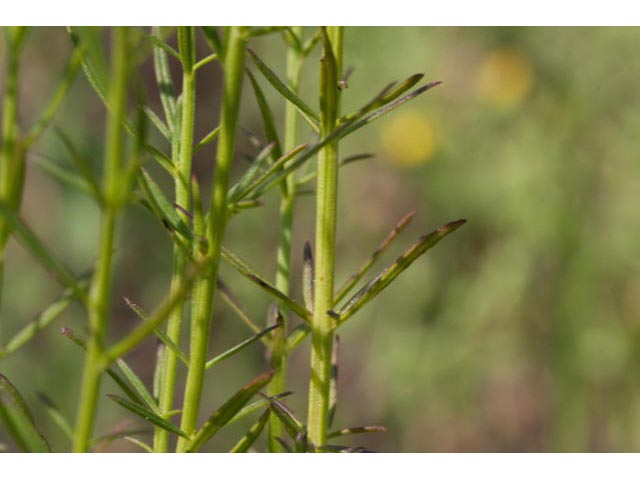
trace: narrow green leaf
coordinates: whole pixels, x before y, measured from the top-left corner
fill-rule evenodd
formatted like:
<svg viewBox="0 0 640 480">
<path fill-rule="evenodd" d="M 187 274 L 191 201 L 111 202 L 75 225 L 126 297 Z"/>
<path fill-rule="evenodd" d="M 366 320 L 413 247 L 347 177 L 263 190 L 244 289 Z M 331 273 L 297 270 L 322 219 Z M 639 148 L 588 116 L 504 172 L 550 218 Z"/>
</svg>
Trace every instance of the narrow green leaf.
<svg viewBox="0 0 640 480">
<path fill-rule="evenodd" d="M 182 364 L 188 365 L 188 361 L 186 355 L 180 350 L 179 346 L 174 343 L 161 329 L 157 328 L 153 332 L 167 348 L 168 348 L 184 363 Z M 143 322 L 148 320 L 148 314 L 140 307 L 125 297 L 124 299 L 127 304 L 131 309 Z"/>
<path fill-rule="evenodd" d="M 275 143 L 273 142 L 263 148 L 252 162 L 250 166 L 238 181 L 229 189 L 228 196 L 228 202 L 237 202 L 247 195 L 251 184 L 255 182 L 256 177 L 264 170 L 268 170 L 269 166 L 268 161 L 271 154 L 275 147 Z"/>
<path fill-rule="evenodd" d="M 4 215 L 7 219 L 13 230 L 13 235 L 30 254 L 47 270 L 52 273 L 61 284 L 73 290 L 75 296 L 84 300 L 86 297 L 86 289 L 76 279 L 70 271 L 58 258 L 54 256 L 18 216 L 2 202 L 0 202 L 0 215 Z"/>
<path fill-rule="evenodd" d="M 146 408 L 140 404 L 132 402 L 124 398 L 111 394 L 106 396 L 124 408 L 147 421 L 169 432 L 188 439 L 187 434 L 174 424 Z"/>
<path fill-rule="evenodd" d="M 193 152 L 194 154 L 198 152 L 199 150 L 213 141 L 218 135 L 220 131 L 220 126 L 217 126 L 197 143 L 194 147 Z"/>
<path fill-rule="evenodd" d="M 175 91 L 171 75 L 166 51 L 160 47 L 154 46 L 153 52 L 155 76 L 166 121 L 169 128 L 170 132 L 174 132 L 176 123 L 177 111 Z M 158 37 L 160 32 L 160 27 L 152 27 L 152 32 L 154 36 Z"/>
<path fill-rule="evenodd" d="M 387 268 L 363 287 L 342 307 L 338 313 L 330 312 L 341 324 L 354 314 L 363 306 L 375 297 L 385 288 L 401 273 L 424 253 L 437 244 L 440 240 L 460 227 L 467 221 L 465 220 L 458 220 L 449 223 L 441 227 L 435 231 L 420 238 L 416 243 L 411 246 Z"/>
<path fill-rule="evenodd" d="M 0 420 L 4 425 L 10 436 L 23 451 L 28 452 L 50 452 L 51 450 L 46 440 L 37 430 L 32 416 L 23 398 L 15 387 L 4 375 L 0 374 Z"/>
<path fill-rule="evenodd" d="M 58 407 L 53 400 L 43 393 L 39 392 L 36 392 L 37 397 L 44 405 L 47 413 L 53 421 L 56 424 L 69 440 L 73 441 L 73 429 Z"/>
<path fill-rule="evenodd" d="M 223 260 L 224 259 L 241 274 L 256 284 L 276 298 L 304 320 L 310 323 L 311 314 L 308 310 L 295 301 L 255 273 L 252 268 L 248 266 L 245 262 L 227 248 L 223 246 L 221 252 Z"/>
<path fill-rule="evenodd" d="M 30 154 L 33 158 L 34 161 L 43 171 L 62 184 L 77 190 L 94 198 L 99 204 L 100 198 L 95 196 L 95 193 L 90 184 L 85 181 L 82 177 L 50 160 L 43 155 L 30 152 Z"/>
<path fill-rule="evenodd" d="M 293 449 L 286 440 L 280 437 L 276 437 L 276 441 L 280 444 L 287 453 L 294 453 Z"/>
<path fill-rule="evenodd" d="M 143 403 L 143 401 L 128 384 L 113 368 L 109 367 L 106 371 L 110 378 L 115 382 L 125 395 L 126 395 L 133 401 L 137 403 Z M 64 327 L 60 333 L 84 350 L 87 351 L 86 342 L 84 339 L 76 335 L 72 329 L 68 327 Z"/>
<path fill-rule="evenodd" d="M 284 171 L 285 164 L 291 160 L 306 148 L 308 144 L 302 144 L 297 146 L 277 159 L 274 163 L 270 165 L 268 169 L 259 176 L 245 189 L 241 191 L 235 200 L 239 200 L 248 196 L 253 193 L 249 198 L 254 199 L 262 195 L 264 190 L 261 187 L 271 178 L 272 178 L 278 174 L 278 172 Z"/>
<path fill-rule="evenodd" d="M 314 298 L 313 299 L 314 291 L 314 263 L 312 250 L 309 242 L 305 242 L 303 257 L 303 268 L 302 287 L 305 306 L 309 312 L 313 312 Z"/>
<path fill-rule="evenodd" d="M 360 269 L 351 276 L 338 291 L 335 296 L 335 304 L 339 303 L 357 283 L 370 269 L 376 261 L 389 247 L 398 234 L 406 228 L 414 217 L 416 212 L 415 209 L 402 217 L 381 243 L 362 266 L 361 265 Z"/>
<path fill-rule="evenodd" d="M 249 38 L 253 38 L 266 35 L 273 33 L 279 32 L 285 30 L 290 27 L 278 26 L 267 26 L 263 27 L 252 27 L 249 29 L 248 36 Z"/>
<path fill-rule="evenodd" d="M 101 37 L 101 28 L 97 27 L 67 27 L 73 42 L 77 47 L 83 45 L 86 49 L 86 53 L 82 60 L 82 66 L 88 80 L 95 91 L 105 104 L 107 103 L 107 77 L 108 67 L 107 58 Z"/>
<path fill-rule="evenodd" d="M 166 172 L 173 177 L 176 173 L 174 166 L 171 159 L 164 153 L 155 147 L 148 144 L 144 146 L 144 150 L 151 155 Z"/>
<path fill-rule="evenodd" d="M 50 124 L 72 85 L 79 70 L 86 50 L 83 47 L 75 48 L 67 63 L 65 70 L 59 83 L 55 89 L 44 110 L 31 130 L 23 140 L 25 151 L 38 139 Z"/>
<path fill-rule="evenodd" d="M 224 58 L 224 49 L 221 41 L 215 28 L 210 26 L 202 26 L 201 29 L 205 36 L 207 42 L 212 50 L 217 53 L 221 60 L 225 59 Z"/>
<path fill-rule="evenodd" d="M 196 71 L 213 61 L 218 59 L 218 55 L 217 53 L 213 53 L 203 58 L 197 62 L 194 66 L 194 71 Z"/>
<path fill-rule="evenodd" d="M 193 236 L 190 230 L 176 210 L 176 207 L 170 203 L 160 188 L 144 169 L 141 169 L 142 175 L 139 176 L 140 184 L 154 210 L 156 210 L 156 214 L 163 220 L 167 221 L 173 230 L 178 232 L 191 242 L 193 240 Z"/>
<path fill-rule="evenodd" d="M 95 438 L 92 442 L 92 450 L 102 450 L 111 443 L 116 440 L 121 439 L 131 438 L 135 435 L 148 435 L 153 434 L 153 429 L 128 429 L 126 430 L 119 430 L 113 431 L 99 437 Z"/>
<path fill-rule="evenodd" d="M 269 402 L 269 408 L 281 421 L 291 438 L 295 440 L 299 433 L 305 434 L 305 427 L 294 415 L 285 404 L 276 399 Z"/>
<path fill-rule="evenodd" d="M 24 345 L 39 332 L 48 326 L 64 312 L 71 304 L 74 299 L 74 293 L 72 289 L 66 289 L 55 301 L 40 313 L 39 313 L 35 319 L 27 324 L 11 338 L 0 357 L 8 355 L 16 351 Z M 82 285 L 87 286 L 86 281 Z"/>
<path fill-rule="evenodd" d="M 334 431 L 328 434 L 328 438 L 331 439 L 337 437 L 351 435 L 369 433 L 386 432 L 387 428 L 383 426 L 364 426 L 362 427 L 356 427 L 346 428 Z"/>
<path fill-rule="evenodd" d="M 253 332 L 257 334 L 261 332 L 261 329 L 257 325 L 250 317 L 246 311 L 226 284 L 218 277 L 217 284 L 217 290 L 223 299 L 240 318 Z M 265 345 L 269 346 L 268 340 L 261 336 L 261 339 Z"/>
<path fill-rule="evenodd" d="M 267 141 L 274 143 L 274 148 L 273 152 L 276 157 L 280 157 L 282 153 L 281 143 L 278 135 L 273 113 L 265 97 L 263 92 L 253 74 L 247 69 L 247 74 L 250 80 L 259 108 L 263 122 Z"/>
<path fill-rule="evenodd" d="M 148 407 L 157 413 L 159 410 L 158 404 L 146 387 L 141 379 L 125 361 L 119 358 L 115 361 L 119 369 Z"/>
<path fill-rule="evenodd" d="M 320 116 L 310 107 L 282 81 L 278 77 L 270 68 L 266 66 L 258 56 L 250 49 L 248 49 L 249 54 L 251 55 L 257 67 L 265 78 L 283 97 L 294 105 L 314 131 L 319 132 L 320 128 L 319 129 Z"/>
<path fill-rule="evenodd" d="M 152 43 L 154 47 L 160 48 L 161 50 L 179 60 L 180 60 L 180 56 L 178 52 L 160 38 L 152 34 L 142 31 L 142 36 L 151 43 Z"/>
<path fill-rule="evenodd" d="M 199 430 L 188 445 L 186 450 L 189 452 L 195 452 L 202 446 L 233 418 L 249 401 L 258 391 L 268 384 L 275 372 L 270 371 L 260 375 L 243 387 L 217 410 L 205 423 Z"/>
<path fill-rule="evenodd" d="M 340 159 L 338 163 L 340 167 L 363 160 L 369 159 L 373 157 L 373 154 L 365 153 L 348 156 L 344 159 Z M 297 185 L 301 186 L 309 182 L 317 177 L 317 171 L 313 171 L 296 180 Z"/>
<path fill-rule="evenodd" d="M 230 451 L 230 453 L 242 453 L 247 452 L 250 447 L 254 444 L 268 422 L 270 411 L 267 409 L 247 432 L 234 446 Z"/>
<path fill-rule="evenodd" d="M 239 344 L 218 355 L 206 362 L 205 366 L 205 370 L 211 368 L 227 358 L 228 358 L 241 351 L 245 348 L 254 343 L 270 332 L 276 328 L 280 327 L 283 325 L 277 324 L 268 327 L 260 332 L 245 340 Z"/>
<path fill-rule="evenodd" d="M 144 105 L 144 110 L 145 114 L 154 125 L 160 134 L 166 139 L 170 141 L 172 137 L 170 129 L 158 116 L 150 107 Z"/>
<path fill-rule="evenodd" d="M 96 177 L 88 160 L 82 155 L 79 152 L 71 140 L 63 131 L 56 129 L 56 133 L 67 151 L 72 162 L 86 183 L 89 185 L 91 193 L 100 206 L 102 203 L 102 195 L 97 178 Z"/>
<path fill-rule="evenodd" d="M 304 42 L 302 50 L 302 53 L 304 57 L 308 56 L 314 48 L 319 42 L 321 38 L 321 32 L 319 28 L 316 33 Z"/>
<path fill-rule="evenodd" d="M 250 404 L 242 408 L 226 425 L 229 425 L 238 421 L 256 411 L 268 406 L 271 401 L 286 398 L 294 393 L 290 391 L 286 391 L 279 394 L 261 399 Z"/>
<path fill-rule="evenodd" d="M 290 353 L 307 337 L 311 330 L 309 323 L 301 323 L 290 333 L 287 339 L 287 348 Z"/>
</svg>

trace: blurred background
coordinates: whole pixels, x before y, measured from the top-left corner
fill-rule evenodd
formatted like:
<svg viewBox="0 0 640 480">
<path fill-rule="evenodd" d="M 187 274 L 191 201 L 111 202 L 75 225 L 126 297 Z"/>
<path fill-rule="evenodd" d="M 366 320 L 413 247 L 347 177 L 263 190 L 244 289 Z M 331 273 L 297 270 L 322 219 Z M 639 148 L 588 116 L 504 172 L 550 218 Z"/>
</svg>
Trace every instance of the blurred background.
<svg viewBox="0 0 640 480">
<path fill-rule="evenodd" d="M 465 217 L 469 223 L 424 256 L 341 330 L 337 427 L 383 424 L 389 431 L 345 440 L 383 452 L 640 451 L 640 168 L 638 142 L 640 138 L 640 28 L 425 28 L 353 27 L 345 31 L 345 65 L 354 69 L 343 95 L 344 113 L 357 109 L 390 82 L 423 71 L 427 81 L 443 80 L 441 85 L 348 138 L 341 146 L 343 154 L 373 153 L 376 157 L 341 169 L 337 261 L 338 286 L 359 267 L 404 214 L 415 208 L 417 217 L 367 278 L 371 278 L 420 235 L 452 220 Z M 91 267 L 96 251 L 98 210 L 88 197 L 58 182 L 38 166 L 38 158 L 47 158 L 68 169 L 73 166 L 51 128 L 29 158 L 22 217 L 78 274 Z M 71 420 L 75 416 L 83 353 L 58 332 L 64 325 L 82 331 L 86 322 L 84 311 L 75 305 L 19 352 L 0 361 L 0 370 L 19 387 L 56 452 L 69 449 L 65 439 L 44 413 L 34 391 L 46 392 Z M 126 212 L 119 241 L 110 338 L 117 339 L 138 322 L 123 297 L 151 310 L 167 293 L 171 267 L 171 243 L 163 228 L 143 207 L 132 205 Z M 5 340 L 54 300 L 61 289 L 16 243 L 9 245 L 1 315 Z M 32 124 L 59 77 L 71 44 L 63 28 L 36 28 L 29 37 L 23 60 L 21 117 L 25 126 Z M 246 211 L 231 221 L 226 242 L 271 280 L 275 274 L 279 198 L 272 193 L 262 208 Z M 80 74 L 54 125 L 70 136 L 98 170 L 102 157 L 104 108 Z M 265 354 L 258 345 L 208 373 L 202 416 L 213 411 L 227 397 L 266 366 Z M 220 94 L 220 68 L 212 63 L 198 74 L 197 139 L 215 126 Z M 303 242 L 313 239 L 314 197 L 299 197 L 294 236 L 294 296 L 299 299 Z M 220 273 L 255 320 L 264 320 L 271 299 L 225 265 Z M 211 349 L 218 353 L 250 335 L 250 331 L 218 300 Z M 300 418 L 306 417 L 308 340 L 291 359 L 289 404 Z M 105 397 L 100 406 L 96 434 L 142 424 Z M 278 34 L 253 40 L 252 47 L 284 78 L 284 42 Z M 153 372 L 155 342 L 151 339 L 126 358 L 150 386 Z M 254 97 L 247 82 L 240 125 L 263 139 L 263 132 Z M 307 59 L 302 78 L 302 95 L 309 105 L 316 105 L 318 54 Z M 249 425 L 250 421 L 225 429 L 208 447 L 213 451 L 225 451 Z M 214 143 L 198 153 L 193 166 L 205 186 L 211 178 Z M 152 109 L 161 111 L 149 61 L 141 69 Z M 239 139 L 236 177 L 247 167 L 241 155 L 256 153 L 244 134 Z M 261 78 L 261 83 L 281 121 L 283 102 Z M 154 178 L 170 192 L 171 180 L 148 160 Z M 102 448 L 106 451 L 137 451 L 137 447 L 120 440 Z M 111 380 L 104 379 L 102 393 L 118 392 Z M 4 431 L 0 431 L 0 443 L 13 450 Z M 158 137 L 154 143 L 166 151 L 168 146 Z M 202 41 L 201 57 L 209 53 Z M 301 142 L 310 135 L 302 129 Z"/>
</svg>

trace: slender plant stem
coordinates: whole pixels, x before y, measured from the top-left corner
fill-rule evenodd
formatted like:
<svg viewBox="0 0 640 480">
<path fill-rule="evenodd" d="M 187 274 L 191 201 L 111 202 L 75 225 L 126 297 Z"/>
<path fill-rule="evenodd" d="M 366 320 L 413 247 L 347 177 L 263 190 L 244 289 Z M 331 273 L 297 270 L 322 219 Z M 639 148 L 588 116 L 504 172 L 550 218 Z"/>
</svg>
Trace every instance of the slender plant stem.
<svg viewBox="0 0 640 480">
<path fill-rule="evenodd" d="M 196 79 L 194 67 L 195 60 L 195 36 L 193 27 L 178 27 L 178 40 L 183 69 L 182 113 L 179 140 L 179 155 L 177 163 L 178 177 L 175 181 L 175 202 L 185 211 L 190 210 L 191 200 L 191 172 L 195 117 Z M 159 393 L 159 404 L 160 414 L 166 416 L 173 408 L 178 358 L 174 351 L 164 348 L 164 360 L 161 364 L 163 368 L 161 385 Z M 174 249 L 174 263 L 171 284 L 172 295 L 180 288 L 181 280 L 186 274 L 186 259 L 180 247 L 176 245 Z M 184 311 L 184 300 L 178 304 L 169 317 L 167 327 L 167 337 L 179 346 L 181 324 Z M 169 432 L 158 427 L 155 429 L 154 444 L 154 452 L 167 452 Z M 175 134 L 173 139 L 179 139 Z"/>
<path fill-rule="evenodd" d="M 81 391 L 74 443 L 74 452 L 86 452 L 89 447 L 96 415 L 101 376 L 105 368 L 104 351 L 111 292 L 114 243 L 117 217 L 122 204 L 121 192 L 122 162 L 124 150 L 124 134 L 122 126 L 126 111 L 128 68 L 128 27 L 119 27 L 114 30 L 112 38 L 112 63 L 109 96 L 109 105 L 106 129 L 106 147 L 103 182 L 104 192 L 104 200 L 101 224 L 99 254 L 90 290 L 88 306 L 89 316 L 90 335 L 87 346 L 87 353 Z"/>
<path fill-rule="evenodd" d="M 24 158 L 24 153 L 20 147 L 18 140 L 19 133 L 18 112 L 19 64 L 20 54 L 26 33 L 26 27 L 5 27 L 5 44 L 6 66 L 5 89 L 3 101 L 2 125 L 0 155 L 0 202 L 17 212 L 20 206 L 25 173 Z M 2 297 L 2 287 L 4 275 L 4 257 L 5 249 L 10 233 L 10 225 L 8 220 L 3 214 L 0 218 L 0 305 Z"/>
<path fill-rule="evenodd" d="M 292 236 L 295 199 L 295 176 L 292 172 L 282 180 L 281 187 L 280 214 L 280 236 L 277 255 L 277 263 L 275 285 L 277 289 L 288 295 L 290 291 Z M 286 390 L 288 355 L 286 346 L 288 327 L 288 318 L 285 308 L 281 305 L 281 312 L 283 323 L 283 327 L 274 332 L 271 364 L 276 371 L 268 387 L 268 392 L 271 397 Z M 292 150 L 296 146 L 297 134 L 297 119 L 298 113 L 295 106 L 291 102 L 287 102 L 285 112 L 285 124 L 284 147 L 285 152 Z M 298 93 L 302 58 L 301 52 L 290 46 L 287 55 L 287 76 L 288 86 L 294 93 Z M 282 423 L 275 415 L 271 415 L 269 421 L 269 451 L 274 452 L 284 452 L 283 446 L 277 441 L 277 437 L 283 437 L 284 427 Z M 292 32 L 300 38 L 302 31 L 302 27 L 292 27 Z"/>
<path fill-rule="evenodd" d="M 217 145 L 216 168 L 209 216 L 206 226 L 207 253 L 212 261 L 206 273 L 195 286 L 192 302 L 189 367 L 185 389 L 181 429 L 190 436 L 196 430 L 211 328 L 211 317 L 223 236 L 227 217 L 227 200 L 230 172 L 235 151 L 235 140 L 244 69 L 244 59 L 246 36 L 245 27 L 228 27 L 224 59 L 224 83 L 219 140 Z M 184 438 L 179 438 L 177 451 L 184 452 L 187 444 Z M 202 254 L 196 250 L 197 256 Z"/>
<path fill-rule="evenodd" d="M 329 412 L 331 364 L 334 330 L 334 320 L 327 314 L 333 307 L 336 223 L 338 172 L 338 141 L 327 144 L 319 153 L 316 202 L 316 225 L 314 306 L 311 347 L 311 375 L 309 389 L 308 418 L 309 439 L 317 446 L 326 444 Z M 339 115 L 339 93 L 337 81 L 340 77 L 342 58 L 342 27 L 328 27 L 323 58 L 321 60 L 320 104 L 321 108 L 321 133 L 324 138 L 336 128 Z"/>
</svg>

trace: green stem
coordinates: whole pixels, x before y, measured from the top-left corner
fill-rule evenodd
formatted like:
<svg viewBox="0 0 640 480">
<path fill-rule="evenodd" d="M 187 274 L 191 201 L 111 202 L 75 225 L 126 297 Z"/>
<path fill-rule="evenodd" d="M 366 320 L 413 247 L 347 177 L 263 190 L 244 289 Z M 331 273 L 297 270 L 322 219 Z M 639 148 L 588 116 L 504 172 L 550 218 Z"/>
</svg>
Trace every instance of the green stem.
<svg viewBox="0 0 640 480">
<path fill-rule="evenodd" d="M 328 427 L 330 394 L 331 364 L 334 330 L 334 322 L 327 312 L 333 308 L 336 222 L 338 174 L 338 141 L 331 142 L 319 152 L 316 203 L 316 225 L 314 309 L 311 345 L 311 375 L 309 389 L 308 419 L 309 439 L 315 445 L 326 445 Z M 339 115 L 339 92 L 337 83 L 340 76 L 342 57 L 342 27 L 328 27 L 325 42 L 325 49 L 321 64 L 320 104 L 321 108 L 321 133 L 324 138 L 336 128 Z"/>
<path fill-rule="evenodd" d="M 231 168 L 235 151 L 235 140 L 244 69 L 244 57 L 246 37 L 245 27 L 229 27 L 225 52 L 223 69 L 225 80 L 222 103 L 220 131 L 216 159 L 216 168 L 209 216 L 206 227 L 206 237 L 208 249 L 207 255 L 211 258 L 211 263 L 205 274 L 196 284 L 192 301 L 189 368 L 185 389 L 181 429 L 190 436 L 195 432 L 198 418 L 211 326 L 211 317 L 223 236 L 227 217 L 227 195 Z M 186 439 L 180 438 L 176 450 L 183 453 L 187 445 Z M 196 256 L 203 253 L 196 251 Z"/>
<path fill-rule="evenodd" d="M 89 447 L 96 415 L 101 376 L 106 366 L 104 359 L 105 341 L 111 293 L 114 242 L 117 216 L 122 204 L 121 192 L 122 164 L 124 149 L 124 142 L 122 126 L 126 111 L 128 67 L 128 28 L 119 26 L 114 32 L 112 39 L 112 47 L 113 57 L 110 82 L 109 103 L 106 131 L 106 146 L 103 183 L 104 189 L 104 202 L 102 214 L 99 253 L 95 273 L 93 277 L 88 302 L 90 334 L 88 344 L 73 448 L 75 452 L 86 452 Z"/>
<path fill-rule="evenodd" d="M 179 142 L 179 157 L 177 163 L 178 177 L 175 181 L 175 202 L 186 211 L 190 211 L 191 199 L 191 170 L 193 147 L 195 115 L 196 78 L 193 66 L 195 58 L 195 36 L 193 27 L 178 27 L 180 54 L 182 58 L 183 70 L 182 113 Z M 161 415 L 166 416 L 173 408 L 178 360 L 177 354 L 170 349 L 164 349 L 164 361 L 159 363 L 163 367 L 161 385 L 159 393 L 159 407 Z M 176 245 L 174 249 L 174 263 L 171 284 L 171 293 L 175 294 L 180 287 L 182 279 L 186 273 L 186 259 L 180 247 Z M 167 327 L 167 335 L 175 344 L 179 346 L 181 325 L 184 309 L 184 300 L 178 304 L 169 317 Z M 169 433 L 164 429 L 156 428 L 154 439 L 154 452 L 168 452 L 168 445 Z"/>
<path fill-rule="evenodd" d="M 280 236 L 277 257 L 277 264 L 275 284 L 277 289 L 288 295 L 290 291 L 291 259 L 291 251 L 295 196 L 295 177 L 292 173 L 283 179 L 281 186 L 280 217 Z M 288 354 L 286 346 L 288 327 L 288 318 L 285 307 L 281 305 L 280 309 L 283 320 L 283 327 L 274 332 L 271 364 L 276 371 L 268 387 L 268 394 L 272 396 L 285 391 L 286 385 Z M 286 102 L 285 123 L 284 151 L 288 152 L 296 146 L 297 134 L 297 108 L 290 102 Z M 302 64 L 302 55 L 295 48 L 289 47 L 287 57 L 287 74 L 288 86 L 294 93 L 298 93 L 300 73 Z M 282 423 L 275 415 L 271 415 L 269 421 L 269 451 L 274 452 L 283 452 L 284 448 L 275 438 L 283 437 L 284 427 Z M 302 27 L 292 27 L 293 33 L 300 38 L 302 31 Z"/>
<path fill-rule="evenodd" d="M 24 160 L 24 153 L 18 143 L 19 130 L 18 117 L 18 94 L 19 62 L 21 49 L 26 33 L 26 27 L 5 27 L 6 69 L 5 91 L 3 101 L 2 125 L 0 155 L 0 202 L 17 212 L 20 206 L 25 173 Z M 4 257 L 5 247 L 10 234 L 10 225 L 8 220 L 3 214 L 0 218 L 0 305 L 2 297 L 2 287 L 4 275 Z"/>
</svg>

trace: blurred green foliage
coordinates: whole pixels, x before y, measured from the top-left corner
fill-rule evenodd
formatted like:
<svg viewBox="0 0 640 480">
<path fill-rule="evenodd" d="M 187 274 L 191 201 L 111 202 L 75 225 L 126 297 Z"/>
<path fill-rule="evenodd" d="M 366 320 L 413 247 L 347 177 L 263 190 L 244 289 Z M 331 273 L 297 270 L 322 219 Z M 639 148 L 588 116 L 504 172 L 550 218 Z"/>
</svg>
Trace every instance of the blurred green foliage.
<svg viewBox="0 0 640 480">
<path fill-rule="evenodd" d="M 344 154 L 372 152 L 376 158 L 344 167 L 341 173 L 337 278 L 346 280 L 406 212 L 417 207 L 417 217 L 382 263 L 387 263 L 418 236 L 452 219 L 467 218 L 468 226 L 420 260 L 378 298 L 375 306 L 366 306 L 341 333 L 338 426 L 384 424 L 389 430 L 362 441 L 376 451 L 636 451 L 640 449 L 640 387 L 636 374 L 640 361 L 640 167 L 639 28 L 347 28 L 344 66 L 354 66 L 344 98 L 345 113 L 372 97 L 387 83 L 420 71 L 444 84 L 344 143 Z M 98 211 L 89 198 L 56 182 L 34 163 L 38 154 L 70 167 L 65 151 L 51 128 L 35 148 L 29 161 L 22 217 L 77 273 L 90 268 L 95 256 Z M 63 325 L 82 330 L 86 321 L 80 308 L 71 309 L 20 352 L 0 361 L 0 369 L 21 390 L 54 450 L 66 449 L 63 436 L 37 406 L 36 390 L 48 393 L 70 419 L 75 416 L 82 353 L 58 332 Z M 171 275 L 171 244 L 159 224 L 139 206 L 129 207 L 117 253 L 118 262 L 111 336 L 118 337 L 137 323 L 123 296 L 148 309 L 162 299 Z M 61 289 L 13 241 L 9 246 L 2 314 L 4 339 L 34 317 L 57 296 Z M 70 46 L 66 31 L 58 28 L 33 30 L 25 51 L 22 119 L 28 123 L 53 83 Z M 277 199 L 273 195 L 263 208 L 249 211 L 230 223 L 226 242 L 271 279 L 275 273 Z M 78 79 L 55 122 L 99 168 L 104 111 L 83 77 Z M 258 347 L 242 354 L 243 361 L 222 362 L 208 378 L 204 411 L 211 411 L 266 363 Z M 215 123 L 212 113 L 219 100 L 219 73 L 214 65 L 198 74 L 197 139 Z M 294 293 L 299 299 L 303 243 L 313 237 L 313 198 L 306 195 L 298 202 L 294 235 Z M 219 353 L 250 333 L 231 311 L 218 303 L 211 345 Z M 221 275 L 256 319 L 266 318 L 269 298 L 230 269 L 222 268 Z M 307 348 L 292 357 L 290 406 L 302 417 L 306 398 Z M 285 62 L 281 37 L 258 38 L 252 46 L 280 73 Z M 150 340 L 127 358 L 150 384 L 155 346 Z M 105 433 L 126 421 L 122 410 L 103 400 L 96 432 Z M 262 136 L 255 99 L 248 93 L 243 100 L 241 125 Z M 317 57 L 311 58 L 302 73 L 302 95 L 311 104 L 317 83 Z M 194 166 L 200 176 L 211 176 L 212 144 L 197 154 Z M 250 423 L 231 427 L 214 450 L 229 448 Z M 156 111 L 160 108 L 149 65 L 144 66 L 149 99 Z M 121 451 L 134 447 L 117 440 L 107 448 Z M 110 380 L 104 380 L 103 394 L 116 391 Z M 243 137 L 239 153 L 253 151 Z M 10 444 L 3 431 L 0 442 Z"/>
</svg>

